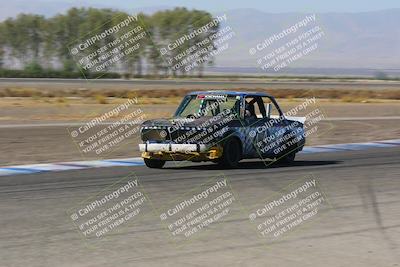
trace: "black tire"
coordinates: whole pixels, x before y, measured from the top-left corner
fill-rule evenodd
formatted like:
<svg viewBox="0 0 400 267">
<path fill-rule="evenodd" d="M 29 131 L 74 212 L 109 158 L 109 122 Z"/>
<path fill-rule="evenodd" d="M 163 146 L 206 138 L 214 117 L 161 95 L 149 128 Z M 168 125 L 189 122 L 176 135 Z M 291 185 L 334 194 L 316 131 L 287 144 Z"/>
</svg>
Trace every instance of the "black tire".
<svg viewBox="0 0 400 267">
<path fill-rule="evenodd" d="M 230 138 L 224 143 L 223 148 L 223 154 L 221 158 L 220 158 L 218 162 L 221 166 L 229 168 L 233 168 L 237 167 L 239 162 L 242 158 L 242 151 L 240 142 L 235 138 Z"/>
<path fill-rule="evenodd" d="M 279 162 L 289 164 L 287 163 L 291 163 L 294 162 L 296 154 L 295 152 L 292 152 L 288 154 L 279 159 Z"/>
<path fill-rule="evenodd" d="M 160 169 L 161 168 L 165 165 L 165 161 L 164 160 L 150 159 L 145 158 L 144 161 L 146 166 L 150 168 L 156 168 Z"/>
</svg>

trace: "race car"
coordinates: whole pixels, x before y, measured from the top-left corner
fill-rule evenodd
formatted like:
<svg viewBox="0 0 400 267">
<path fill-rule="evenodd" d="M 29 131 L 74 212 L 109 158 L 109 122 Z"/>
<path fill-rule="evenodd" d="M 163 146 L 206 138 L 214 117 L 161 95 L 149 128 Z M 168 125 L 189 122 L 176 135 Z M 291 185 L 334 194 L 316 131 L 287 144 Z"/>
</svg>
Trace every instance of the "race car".
<svg viewBox="0 0 400 267">
<path fill-rule="evenodd" d="M 304 124 L 304 118 L 290 118 L 285 116 L 274 97 L 262 92 L 212 91 L 198 91 L 187 94 L 183 99 L 172 118 L 147 120 L 142 125 L 140 130 L 142 142 L 139 147 L 147 167 L 152 168 L 162 168 L 166 161 L 189 161 L 196 162 L 209 161 L 217 163 L 226 168 L 232 168 L 237 167 L 240 160 L 257 158 L 278 160 L 288 162 L 294 161 L 296 153 L 302 150 L 305 143 Z"/>
</svg>

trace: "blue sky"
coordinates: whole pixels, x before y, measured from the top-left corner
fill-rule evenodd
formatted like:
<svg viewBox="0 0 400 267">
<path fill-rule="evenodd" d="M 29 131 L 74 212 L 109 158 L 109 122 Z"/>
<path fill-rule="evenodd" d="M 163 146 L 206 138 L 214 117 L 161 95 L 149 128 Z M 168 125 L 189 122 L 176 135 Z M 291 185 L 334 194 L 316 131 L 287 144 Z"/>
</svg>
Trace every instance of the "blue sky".
<svg viewBox="0 0 400 267">
<path fill-rule="evenodd" d="M 254 9 L 265 12 L 277 13 L 296 12 L 308 13 L 343 12 L 357 12 L 372 11 L 396 8 L 400 8 L 400 0 L 381 0 L 377 1 L 365 0 L 337 0 L 333 1 L 323 0 L 227 0 L 110 0 L 11 0 L 0 0 L 0 21 L 8 17 L 13 17 L 20 13 L 32 13 L 50 16 L 63 12 L 74 6 L 90 6 L 100 8 L 113 8 L 128 11 L 139 11 L 152 12 L 163 9 L 179 6 L 183 6 L 192 9 L 194 8 L 209 11 L 213 13 L 217 13 L 235 9 L 246 8 Z"/>
<path fill-rule="evenodd" d="M 27 7 L 36 5 L 37 8 L 46 9 L 46 5 L 56 8 L 58 4 L 62 8 L 69 5 L 99 6 L 103 6 L 126 9 L 131 9 L 145 7 L 154 7 L 183 6 L 190 8 L 204 9 L 211 11 L 221 11 L 229 9 L 244 8 L 251 8 L 266 12 L 272 12 L 276 13 L 287 12 L 353 12 L 371 11 L 393 8 L 400 8 L 400 0 L 381 0 L 377 1 L 365 0 L 336 0 L 334 1 L 320 0 L 228 0 L 138 0 L 129 1 L 123 0 L 33 0 L 16 0 L 12 1 L 6 0 L 0 0 L 3 10 L 10 6 L 14 10 L 20 7 L 22 11 Z"/>
<path fill-rule="evenodd" d="M 400 8 L 400 0 L 382 0 L 378 1 L 364 0 L 337 0 L 333 1 L 321 0 L 245 0 L 247 1 L 239 0 L 170 0 L 166 1 L 156 0 L 138 0 L 132 1 L 114 0 L 113 3 L 117 5 L 128 7 L 134 5 L 138 7 L 143 6 L 186 6 L 192 8 L 204 9 L 212 11 L 218 11 L 227 9 L 246 8 L 252 8 L 267 12 L 307 12 L 311 11 L 320 12 L 351 12 L 370 11 L 394 8 Z M 106 3 L 109 1 L 97 0 L 92 1 L 90 2 Z"/>
</svg>

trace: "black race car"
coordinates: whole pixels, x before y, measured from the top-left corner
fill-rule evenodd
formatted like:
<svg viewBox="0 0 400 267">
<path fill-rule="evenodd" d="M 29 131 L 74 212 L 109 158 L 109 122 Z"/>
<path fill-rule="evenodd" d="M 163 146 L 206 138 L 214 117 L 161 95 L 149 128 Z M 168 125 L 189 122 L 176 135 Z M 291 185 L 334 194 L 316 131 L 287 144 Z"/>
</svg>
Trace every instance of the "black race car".
<svg viewBox="0 0 400 267">
<path fill-rule="evenodd" d="M 157 119 L 145 121 L 141 128 L 141 138 L 143 142 L 139 146 L 146 165 L 151 168 L 162 168 L 166 161 L 181 161 L 186 160 L 195 162 L 206 161 L 211 161 L 230 168 L 236 167 L 241 159 L 258 158 L 271 158 L 289 162 L 293 161 L 297 152 L 301 151 L 305 143 L 304 124 L 304 118 L 286 118 L 273 96 L 264 93 L 256 92 L 208 91 L 191 92 L 185 96 L 172 118 L 168 119 Z"/>
</svg>

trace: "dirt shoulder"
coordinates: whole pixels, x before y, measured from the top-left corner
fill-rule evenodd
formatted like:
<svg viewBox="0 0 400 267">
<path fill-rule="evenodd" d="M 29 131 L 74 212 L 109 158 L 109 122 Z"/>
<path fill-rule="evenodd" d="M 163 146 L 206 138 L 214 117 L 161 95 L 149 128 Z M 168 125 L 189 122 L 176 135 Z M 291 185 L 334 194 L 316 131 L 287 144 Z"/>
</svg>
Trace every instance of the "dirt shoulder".
<svg viewBox="0 0 400 267">
<path fill-rule="evenodd" d="M 101 157 L 89 156 L 83 156 L 69 134 L 67 123 L 74 123 L 87 122 L 92 118 L 110 110 L 119 104 L 124 103 L 125 99 L 107 99 L 106 104 L 100 104 L 94 99 L 79 99 L 75 98 L 59 100 L 55 98 L 47 99 L 17 98 L 0 98 L 0 150 L 0 166 L 34 163 L 97 159 Z M 384 101 L 373 103 L 350 103 L 328 100 L 319 100 L 318 104 L 325 116 L 325 120 L 321 122 L 318 134 L 310 136 L 307 140 L 307 145 L 316 145 L 338 143 L 361 142 L 399 138 L 400 134 L 400 101 Z M 154 100 L 148 98 L 137 104 L 149 118 L 170 117 L 180 100 L 179 98 L 166 100 L 161 98 Z M 106 156 L 108 158 L 119 158 L 140 156 L 137 147 L 138 140 L 133 138 L 127 140 Z M 300 104 L 301 100 L 287 100 L 281 99 L 280 103 L 283 109 L 287 110 Z M 351 119 L 355 117 L 363 119 Z"/>
<path fill-rule="evenodd" d="M 90 98 L 40 98 L 18 97 L 11 97 L 9 98 L 0 98 L 0 125 L 11 124 L 53 123 L 72 122 L 84 122 L 92 117 L 108 111 L 119 105 L 127 102 L 126 98 L 108 98 L 102 99 Z M 400 116 L 400 100 L 367 100 L 360 103 L 344 102 L 340 100 L 322 99 L 316 99 L 315 105 L 321 107 L 327 118 L 360 117 L 365 117 Z M 167 98 L 163 97 L 156 98 L 140 97 L 136 106 L 142 109 L 149 119 L 171 116 L 175 111 L 181 100 L 180 96 Z M 278 99 L 277 100 L 284 111 L 288 111 L 304 102 L 304 99 Z M 299 116 L 305 115 L 305 112 L 299 111 Z M 104 101 L 101 105 L 99 101 Z"/>
</svg>

